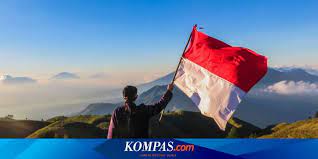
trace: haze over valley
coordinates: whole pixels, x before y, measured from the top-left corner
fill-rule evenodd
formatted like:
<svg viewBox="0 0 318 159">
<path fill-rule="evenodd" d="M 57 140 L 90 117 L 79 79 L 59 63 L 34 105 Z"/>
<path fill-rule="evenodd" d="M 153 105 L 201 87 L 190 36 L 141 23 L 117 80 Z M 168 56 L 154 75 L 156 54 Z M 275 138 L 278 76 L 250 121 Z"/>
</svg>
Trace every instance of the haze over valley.
<svg viewBox="0 0 318 159">
<path fill-rule="evenodd" d="M 0 95 L 1 101 L 0 106 L 1 110 L 0 115 L 5 116 L 9 114 L 13 115 L 18 119 L 47 119 L 56 116 L 62 115 L 69 116 L 81 114 L 84 115 L 95 115 L 110 114 L 116 106 L 120 105 L 122 101 L 121 94 L 121 90 L 125 84 L 121 83 L 114 84 L 106 81 L 111 81 L 111 76 L 100 73 L 84 77 L 74 73 L 63 72 L 43 80 L 34 79 L 31 77 L 26 77 L 2 76 L 0 84 L 1 90 Z M 238 108 L 234 116 L 258 126 L 263 127 L 281 122 L 291 122 L 309 117 L 315 114 L 318 109 L 318 76 L 311 72 L 299 67 L 291 68 L 285 68 L 270 68 L 267 74 L 248 94 Z M 164 92 L 167 84 L 171 81 L 173 74 L 171 73 L 148 82 L 140 83 L 131 83 L 139 87 L 139 99 L 135 102 L 148 104 L 158 100 Z M 174 90 L 174 98 L 169 104 L 166 110 L 169 111 L 183 110 L 190 111 L 198 111 L 192 101 L 177 88 Z"/>
</svg>

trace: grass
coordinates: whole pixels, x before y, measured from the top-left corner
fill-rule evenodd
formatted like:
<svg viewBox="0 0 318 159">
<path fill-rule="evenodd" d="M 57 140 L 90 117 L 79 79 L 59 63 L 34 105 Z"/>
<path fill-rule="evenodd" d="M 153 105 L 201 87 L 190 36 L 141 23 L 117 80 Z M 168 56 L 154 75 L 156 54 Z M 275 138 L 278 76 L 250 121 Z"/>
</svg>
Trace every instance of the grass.
<svg viewBox="0 0 318 159">
<path fill-rule="evenodd" d="M 282 123 L 262 129 L 257 128 L 253 125 L 236 118 L 230 119 L 225 131 L 221 131 L 213 120 L 213 119 L 206 117 L 197 112 L 179 111 L 165 113 L 159 125 L 158 120 L 159 115 L 151 119 L 150 126 L 150 136 L 154 138 L 234 138 L 312 138 L 318 138 L 318 118 L 309 119 L 295 122 L 290 124 L 286 123 Z M 22 138 L 26 137 L 33 138 L 105 138 L 109 124 L 111 115 L 80 115 L 71 117 L 58 116 L 45 121 L 19 120 L 0 120 L 0 138 Z"/>
<path fill-rule="evenodd" d="M 49 122 L 36 121 L 30 120 L 0 120 L 0 138 L 24 138 L 26 137 L 37 130 L 42 128 L 50 124 Z"/>
<path fill-rule="evenodd" d="M 151 119 L 150 126 L 150 136 L 156 138 L 168 137 L 185 138 L 189 137 L 194 138 L 203 138 L 207 137 L 214 138 L 225 138 L 229 137 L 236 138 L 248 137 L 255 131 L 260 129 L 250 124 L 238 119 L 234 118 L 230 120 L 228 125 L 226 131 L 221 131 L 213 120 L 213 119 L 206 117 L 202 115 L 198 112 L 193 112 L 185 111 L 177 110 L 179 111 L 165 113 L 162 120 L 160 124 L 158 124 L 158 119 L 159 115 Z M 111 115 L 78 115 L 80 116 L 68 117 L 56 117 L 48 120 L 51 124 L 35 132 L 28 136 L 30 138 L 102 138 L 106 137 L 107 131 L 109 124 L 110 119 Z"/>
<path fill-rule="evenodd" d="M 272 128 L 272 132 L 269 134 L 258 137 L 261 138 L 318 138 L 318 118 L 312 118 L 314 119 L 309 119 L 295 122 L 290 124 L 285 123 L 279 124 Z"/>
<path fill-rule="evenodd" d="M 41 129 L 40 129 L 28 136 L 28 138 L 105 138 L 107 133 L 107 131 L 106 127 L 108 127 L 108 123 L 110 119 L 110 115 L 78 115 L 80 116 L 68 117 L 69 118 L 62 117 L 58 117 L 47 120 L 52 122 L 51 124 Z"/>
<path fill-rule="evenodd" d="M 151 130 L 151 136 L 153 137 L 166 138 L 164 137 L 185 138 L 221 138 L 234 137 L 241 138 L 248 137 L 256 131 L 261 130 L 249 123 L 243 121 L 236 118 L 231 119 L 227 126 L 226 131 L 221 131 L 218 127 L 214 120 L 208 117 L 201 115 L 201 113 L 197 112 L 182 111 L 178 110 L 179 111 L 173 112 L 165 113 L 160 124 L 157 124 L 157 118 L 152 119 Z"/>
</svg>

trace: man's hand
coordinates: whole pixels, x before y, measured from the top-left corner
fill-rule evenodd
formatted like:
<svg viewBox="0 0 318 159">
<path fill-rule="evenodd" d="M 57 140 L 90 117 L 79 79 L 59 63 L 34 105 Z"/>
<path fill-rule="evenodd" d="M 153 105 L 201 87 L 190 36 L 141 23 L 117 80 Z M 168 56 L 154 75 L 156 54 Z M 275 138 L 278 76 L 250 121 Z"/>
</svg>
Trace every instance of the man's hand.
<svg viewBox="0 0 318 159">
<path fill-rule="evenodd" d="M 175 84 L 171 83 L 167 86 L 167 90 L 172 91 L 174 87 L 174 85 Z"/>
</svg>

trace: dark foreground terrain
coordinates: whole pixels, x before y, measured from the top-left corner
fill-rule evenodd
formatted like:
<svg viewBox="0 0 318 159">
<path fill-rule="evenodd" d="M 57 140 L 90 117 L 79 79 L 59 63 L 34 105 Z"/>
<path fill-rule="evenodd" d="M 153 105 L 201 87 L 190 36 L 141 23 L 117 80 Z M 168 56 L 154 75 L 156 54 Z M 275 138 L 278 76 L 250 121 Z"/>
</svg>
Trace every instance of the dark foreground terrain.
<svg viewBox="0 0 318 159">
<path fill-rule="evenodd" d="M 212 119 L 205 117 L 197 112 L 181 111 L 165 112 L 160 124 L 158 121 L 158 116 L 153 118 L 150 125 L 150 136 L 154 138 L 318 138 L 318 118 L 309 119 L 288 124 L 286 123 L 282 123 L 261 129 L 251 124 L 236 118 L 231 119 L 225 131 L 220 130 Z M 17 120 L 0 120 L 0 138 L 106 138 L 110 119 L 110 115 L 77 115 L 79 116 L 68 117 L 58 116 L 45 121 Z"/>
</svg>

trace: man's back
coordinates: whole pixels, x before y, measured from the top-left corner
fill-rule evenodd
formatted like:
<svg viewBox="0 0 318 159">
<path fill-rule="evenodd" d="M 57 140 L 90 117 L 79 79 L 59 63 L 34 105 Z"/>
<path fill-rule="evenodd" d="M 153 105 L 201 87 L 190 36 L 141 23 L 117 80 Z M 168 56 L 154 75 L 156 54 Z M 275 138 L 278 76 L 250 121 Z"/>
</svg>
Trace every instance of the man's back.
<svg viewBox="0 0 318 159">
<path fill-rule="evenodd" d="M 145 105 L 141 105 L 137 106 L 133 103 L 125 103 L 125 105 L 117 108 L 114 113 L 115 113 L 117 125 L 116 129 L 112 131 L 117 131 L 112 134 L 116 135 L 112 137 L 120 137 L 118 138 L 127 137 L 135 138 L 133 137 L 147 138 L 148 136 L 148 130 L 149 120 L 151 116 L 149 116 L 146 110 L 147 109 Z"/>
<path fill-rule="evenodd" d="M 155 115 L 160 113 L 166 106 L 172 98 L 172 94 L 170 90 L 168 90 L 162 97 L 159 102 L 156 103 L 151 105 L 146 105 L 142 104 L 138 106 L 137 106 L 132 102 L 126 102 L 123 106 L 116 108 L 112 115 L 112 116 L 108 131 L 108 137 L 106 138 L 148 138 L 149 121 L 151 117 Z"/>
</svg>

